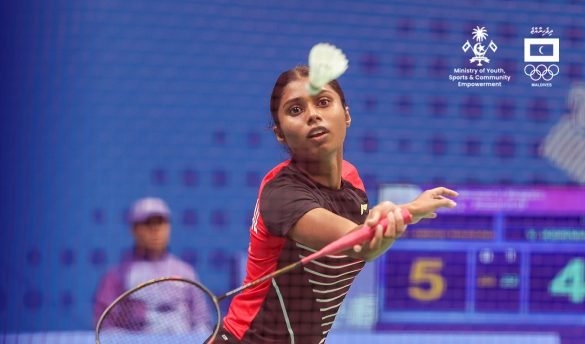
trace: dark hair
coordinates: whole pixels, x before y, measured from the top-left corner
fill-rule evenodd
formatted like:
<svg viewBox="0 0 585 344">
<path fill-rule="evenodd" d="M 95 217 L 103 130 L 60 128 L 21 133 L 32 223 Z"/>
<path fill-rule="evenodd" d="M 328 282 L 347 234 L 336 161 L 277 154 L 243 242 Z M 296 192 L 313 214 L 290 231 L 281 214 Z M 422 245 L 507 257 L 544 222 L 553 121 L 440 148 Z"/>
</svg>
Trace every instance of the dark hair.
<svg viewBox="0 0 585 344">
<path fill-rule="evenodd" d="M 280 74 L 275 84 L 271 95 L 270 104 L 270 110 L 272 117 L 271 127 L 275 125 L 279 126 L 278 116 L 278 112 L 284 88 L 291 82 L 304 78 L 308 78 L 309 74 L 309 66 L 301 65 Z M 338 94 L 340 96 L 344 109 L 346 106 L 346 102 L 344 93 L 338 81 L 334 80 L 328 83 Z"/>
</svg>

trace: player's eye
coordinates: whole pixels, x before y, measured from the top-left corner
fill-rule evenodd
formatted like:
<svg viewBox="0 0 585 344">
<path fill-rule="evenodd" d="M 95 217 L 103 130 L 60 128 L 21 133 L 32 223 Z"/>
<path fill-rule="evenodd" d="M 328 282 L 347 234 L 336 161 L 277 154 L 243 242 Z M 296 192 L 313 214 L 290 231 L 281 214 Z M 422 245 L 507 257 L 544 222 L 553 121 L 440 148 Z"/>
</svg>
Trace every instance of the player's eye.
<svg viewBox="0 0 585 344">
<path fill-rule="evenodd" d="M 293 105 L 288 109 L 288 113 L 292 115 L 297 115 L 303 112 L 301 107 L 297 105 Z"/>
<path fill-rule="evenodd" d="M 318 106 L 323 107 L 324 107 L 328 106 L 331 102 L 332 101 L 328 98 L 323 97 L 318 100 Z"/>
</svg>

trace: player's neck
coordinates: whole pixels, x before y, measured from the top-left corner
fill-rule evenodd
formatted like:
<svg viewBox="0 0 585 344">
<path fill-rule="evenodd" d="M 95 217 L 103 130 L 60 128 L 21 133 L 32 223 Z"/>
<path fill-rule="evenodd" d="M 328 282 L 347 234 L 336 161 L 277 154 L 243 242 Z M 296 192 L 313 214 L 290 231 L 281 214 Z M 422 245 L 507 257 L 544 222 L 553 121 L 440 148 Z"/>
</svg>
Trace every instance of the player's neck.
<svg viewBox="0 0 585 344">
<path fill-rule="evenodd" d="M 334 189 L 339 189 L 341 185 L 342 163 L 343 159 L 342 154 L 336 154 L 329 157 L 315 161 L 304 160 L 300 159 L 294 159 L 296 166 L 316 182 L 327 187 Z"/>
</svg>

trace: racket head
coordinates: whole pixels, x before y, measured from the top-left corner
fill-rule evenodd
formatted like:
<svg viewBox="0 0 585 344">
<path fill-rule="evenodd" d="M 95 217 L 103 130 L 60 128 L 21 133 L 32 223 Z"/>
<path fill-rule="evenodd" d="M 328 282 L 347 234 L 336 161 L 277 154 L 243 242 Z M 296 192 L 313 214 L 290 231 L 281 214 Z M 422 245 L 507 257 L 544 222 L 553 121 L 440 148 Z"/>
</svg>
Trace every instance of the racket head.
<svg viewBox="0 0 585 344">
<path fill-rule="evenodd" d="M 172 343 L 212 343 L 221 325 L 221 313 L 217 297 L 201 283 L 180 277 L 162 277 L 145 282 L 123 293 L 106 308 L 100 317 L 96 325 L 95 334 L 96 344 L 157 343 L 161 344 Z"/>
</svg>

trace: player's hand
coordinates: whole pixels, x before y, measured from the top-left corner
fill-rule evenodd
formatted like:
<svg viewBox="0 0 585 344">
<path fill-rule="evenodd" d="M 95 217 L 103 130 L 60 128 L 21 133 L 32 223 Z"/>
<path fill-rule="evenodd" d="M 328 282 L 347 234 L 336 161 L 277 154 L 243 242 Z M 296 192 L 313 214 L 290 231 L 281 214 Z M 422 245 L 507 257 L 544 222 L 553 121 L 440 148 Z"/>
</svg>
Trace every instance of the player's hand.
<svg viewBox="0 0 585 344">
<path fill-rule="evenodd" d="M 433 189 L 427 190 L 422 193 L 413 201 L 407 204 L 406 207 L 413 216 L 412 223 L 416 223 L 425 218 L 437 218 L 436 210 L 439 208 L 454 208 L 457 204 L 448 197 L 456 197 L 459 195 L 456 191 L 443 187 L 438 187 Z"/>
<path fill-rule="evenodd" d="M 402 209 L 393 203 L 389 202 L 383 202 L 371 209 L 364 224 L 375 229 L 374 236 L 367 245 L 370 250 L 376 250 L 380 248 L 384 239 L 396 239 L 407 229 L 403 219 Z M 354 245 L 354 252 L 360 252 L 362 249 L 362 245 Z M 379 222 L 385 218 L 387 219 L 387 225 L 385 226 L 380 225 Z"/>
</svg>

